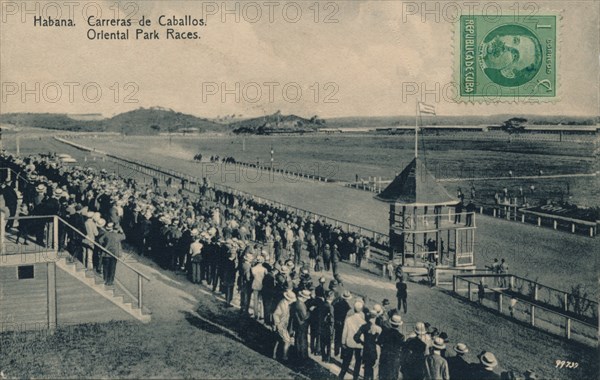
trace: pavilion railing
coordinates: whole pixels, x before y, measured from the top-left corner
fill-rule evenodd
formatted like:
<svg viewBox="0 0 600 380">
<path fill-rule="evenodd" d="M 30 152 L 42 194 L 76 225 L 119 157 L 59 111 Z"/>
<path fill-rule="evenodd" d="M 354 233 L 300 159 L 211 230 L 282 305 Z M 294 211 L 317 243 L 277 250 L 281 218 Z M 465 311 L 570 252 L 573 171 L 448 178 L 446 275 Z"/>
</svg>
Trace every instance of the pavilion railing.
<svg viewBox="0 0 600 380">
<path fill-rule="evenodd" d="M 85 239 L 92 245 L 94 252 L 113 257 L 118 262 L 115 276 L 115 285 L 119 292 L 123 292 L 123 297 L 129 300 L 141 310 L 143 306 L 144 292 L 144 281 L 150 281 L 150 278 L 134 267 L 128 261 L 128 256 L 123 252 L 119 257 L 94 241 L 88 240 L 85 234 L 59 216 L 53 215 L 6 217 L 4 213 L 0 213 L 0 263 L 7 261 L 10 256 L 21 255 L 21 262 L 26 263 L 40 261 L 59 260 L 64 258 L 68 260 L 79 259 L 74 252 L 65 252 L 66 248 L 74 246 L 67 244 L 68 237 L 80 243 Z M 13 221 L 17 232 L 6 233 L 4 227 L 8 221 Z M 99 266 L 101 262 L 96 262 L 95 269 Z M 27 245 L 20 242 L 26 240 Z M 18 236 L 19 244 L 15 243 Z"/>
</svg>

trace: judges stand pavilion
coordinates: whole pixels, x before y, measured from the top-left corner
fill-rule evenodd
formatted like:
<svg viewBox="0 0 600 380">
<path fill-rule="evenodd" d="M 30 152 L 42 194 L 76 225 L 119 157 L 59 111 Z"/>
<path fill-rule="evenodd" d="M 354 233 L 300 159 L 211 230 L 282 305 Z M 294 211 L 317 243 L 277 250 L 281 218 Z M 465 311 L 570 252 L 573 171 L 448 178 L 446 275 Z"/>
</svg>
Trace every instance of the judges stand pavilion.
<svg viewBox="0 0 600 380">
<path fill-rule="evenodd" d="M 427 169 L 424 162 L 416 156 L 391 183 L 391 184 L 374 198 L 390 204 L 389 223 L 390 259 L 400 263 L 409 272 L 419 272 L 421 268 L 426 268 L 433 262 L 438 269 L 451 268 L 470 270 L 474 269 L 475 219 L 475 213 L 455 213 L 456 206 L 461 200 L 450 195 L 448 191 L 437 182 L 435 178 Z"/>
</svg>

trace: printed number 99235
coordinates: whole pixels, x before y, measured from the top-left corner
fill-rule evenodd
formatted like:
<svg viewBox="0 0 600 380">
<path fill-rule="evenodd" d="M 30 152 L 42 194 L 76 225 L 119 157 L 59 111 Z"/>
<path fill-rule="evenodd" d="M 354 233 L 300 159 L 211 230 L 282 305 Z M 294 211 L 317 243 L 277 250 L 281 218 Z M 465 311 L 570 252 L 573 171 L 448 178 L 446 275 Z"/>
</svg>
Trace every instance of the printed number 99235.
<svg viewBox="0 0 600 380">
<path fill-rule="evenodd" d="M 562 360 L 555 360 L 555 364 L 556 368 L 565 368 L 574 369 L 578 367 L 579 365 L 579 363 L 578 362 L 574 362 Z"/>
</svg>

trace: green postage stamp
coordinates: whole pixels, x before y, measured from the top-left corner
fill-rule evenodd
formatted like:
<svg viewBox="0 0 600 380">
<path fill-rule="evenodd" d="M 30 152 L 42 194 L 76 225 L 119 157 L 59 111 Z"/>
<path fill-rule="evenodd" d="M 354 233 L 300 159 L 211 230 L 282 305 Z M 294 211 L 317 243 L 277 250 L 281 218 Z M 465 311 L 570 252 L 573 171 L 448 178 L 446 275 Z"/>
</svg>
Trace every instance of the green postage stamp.
<svg viewBox="0 0 600 380">
<path fill-rule="evenodd" d="M 461 101 L 526 101 L 553 100 L 557 93 L 557 15 L 541 16 L 507 16 L 463 15 L 459 21 L 455 38 L 455 53 L 458 67 L 455 68 Z"/>
</svg>

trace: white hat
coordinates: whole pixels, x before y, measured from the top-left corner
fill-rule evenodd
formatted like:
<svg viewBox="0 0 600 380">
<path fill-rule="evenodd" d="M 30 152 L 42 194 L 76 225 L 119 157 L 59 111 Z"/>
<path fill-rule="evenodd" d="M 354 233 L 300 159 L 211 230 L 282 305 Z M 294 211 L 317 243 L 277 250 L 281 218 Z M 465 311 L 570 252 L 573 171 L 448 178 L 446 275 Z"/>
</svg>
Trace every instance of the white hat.
<svg viewBox="0 0 600 380">
<path fill-rule="evenodd" d="M 295 294 L 292 290 L 288 290 L 283 294 L 284 296 L 284 298 L 291 302 L 295 302 L 297 299 L 297 298 Z"/>
<path fill-rule="evenodd" d="M 391 319 L 390 322 L 391 325 L 395 327 L 398 327 L 402 325 L 403 323 L 401 316 L 397 314 L 394 314 Z"/>
</svg>

